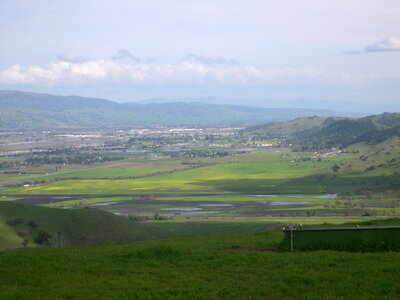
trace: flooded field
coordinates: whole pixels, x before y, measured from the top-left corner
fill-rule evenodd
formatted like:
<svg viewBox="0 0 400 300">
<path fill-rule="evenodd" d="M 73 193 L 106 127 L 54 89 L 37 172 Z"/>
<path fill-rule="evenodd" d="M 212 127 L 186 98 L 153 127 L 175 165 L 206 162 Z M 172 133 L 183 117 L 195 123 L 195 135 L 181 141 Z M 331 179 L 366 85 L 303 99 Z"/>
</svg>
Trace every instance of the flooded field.
<svg viewBox="0 0 400 300">
<path fill-rule="evenodd" d="M 72 209 L 85 207 L 89 208 L 106 210 L 118 215 L 131 216 L 153 216 L 155 215 L 174 219 L 185 218 L 216 218 L 257 217 L 308 216 L 323 216 L 332 215 L 333 212 L 322 205 L 328 201 L 334 200 L 337 196 L 333 194 L 323 195 L 239 195 L 217 195 L 213 194 L 205 195 L 193 195 L 162 195 L 154 196 L 144 195 L 140 196 L 124 195 L 25 195 L 13 201 L 28 204 L 41 205 L 66 209 Z"/>
</svg>

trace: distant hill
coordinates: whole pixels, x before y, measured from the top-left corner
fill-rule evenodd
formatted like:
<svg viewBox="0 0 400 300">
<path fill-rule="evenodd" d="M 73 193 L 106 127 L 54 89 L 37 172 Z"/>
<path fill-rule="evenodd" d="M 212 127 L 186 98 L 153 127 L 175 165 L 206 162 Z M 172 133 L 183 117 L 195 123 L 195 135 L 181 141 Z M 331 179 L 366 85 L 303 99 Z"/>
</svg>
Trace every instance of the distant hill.
<svg viewBox="0 0 400 300">
<path fill-rule="evenodd" d="M 363 142 L 369 144 L 378 144 L 392 137 L 400 136 L 400 113 L 384 113 L 379 115 L 375 115 L 357 119 L 324 117 L 316 117 L 300 118 L 292 121 L 269 124 L 247 128 L 241 132 L 245 134 L 261 135 L 268 137 L 279 137 L 286 136 L 290 142 L 298 146 L 303 150 L 315 150 L 336 147 L 345 147 L 356 143 Z"/>
<path fill-rule="evenodd" d="M 269 138 L 274 138 L 286 136 L 294 136 L 299 133 L 304 131 L 326 126 L 340 119 L 336 117 L 329 117 L 313 116 L 311 117 L 307 117 L 299 118 L 292 120 L 284 122 L 276 122 L 268 124 L 264 124 L 251 127 L 242 130 L 241 133 L 247 134 L 264 135 Z"/>
<path fill-rule="evenodd" d="M 51 235 L 53 240 L 56 232 L 60 232 L 64 238 L 66 245 L 72 246 L 135 241 L 166 237 L 171 236 L 169 232 L 160 228 L 156 228 L 151 225 L 138 223 L 125 217 L 117 216 L 108 212 L 96 209 L 73 209 L 69 210 L 28 205 L 10 202 L 0 202 L 0 249 L 6 249 L 22 247 L 22 242 L 25 238 L 29 241 L 28 245 L 35 245 L 34 240 L 42 230 Z M 22 223 L 11 225 L 9 223 L 16 219 L 20 219 Z M 29 226 L 29 221 L 35 221 L 36 227 Z"/>
<path fill-rule="evenodd" d="M 339 100 L 326 100 L 307 98 L 303 97 L 295 99 L 263 98 L 265 99 L 248 99 L 236 97 L 221 97 L 213 96 L 211 97 L 167 98 L 156 98 L 144 99 L 137 102 L 142 104 L 155 103 L 182 102 L 190 103 L 195 102 L 206 104 L 219 104 L 244 105 L 255 107 L 268 108 L 300 108 L 311 109 L 320 108 L 337 111 L 340 111 L 340 115 L 346 117 L 362 117 L 367 115 L 374 111 L 380 111 L 386 107 L 388 110 L 392 110 L 394 106 L 369 103 L 365 103 L 361 106 L 355 102 Z"/>
<path fill-rule="evenodd" d="M 136 127 L 177 126 L 245 126 L 280 121 L 284 121 L 300 117 L 317 115 L 332 116 L 339 114 L 329 110 L 318 110 L 294 108 L 260 108 L 244 106 L 173 102 L 169 103 L 151 103 L 147 104 L 131 103 L 118 103 L 107 100 L 74 96 L 61 96 L 15 91 L 0 91 L 0 130 L 48 129 L 55 128 L 88 128 L 111 127 Z"/>
</svg>

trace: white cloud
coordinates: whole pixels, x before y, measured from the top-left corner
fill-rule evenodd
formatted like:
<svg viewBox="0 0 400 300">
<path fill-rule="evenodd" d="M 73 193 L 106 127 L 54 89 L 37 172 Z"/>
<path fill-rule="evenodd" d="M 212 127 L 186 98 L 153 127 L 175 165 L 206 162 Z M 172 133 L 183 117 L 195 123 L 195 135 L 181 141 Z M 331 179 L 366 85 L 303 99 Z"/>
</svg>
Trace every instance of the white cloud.
<svg viewBox="0 0 400 300">
<path fill-rule="evenodd" d="M 37 87 L 60 86 L 70 86 L 101 85 L 108 84 L 112 85 L 135 84 L 149 85 L 188 84 L 246 85 L 252 85 L 289 84 L 293 83 L 298 84 L 322 83 L 327 84 L 342 84 L 353 80 L 347 74 L 335 72 L 327 72 L 311 69 L 279 68 L 260 68 L 249 65 L 223 65 L 207 64 L 192 60 L 185 60 L 175 63 L 138 63 L 132 64 L 116 62 L 115 60 L 100 60 L 84 61 L 86 62 L 70 62 L 64 61 L 52 63 L 42 66 L 33 65 L 29 66 L 14 65 L 0 72 L 0 85 L 6 86 L 21 85 L 29 85 Z"/>
<path fill-rule="evenodd" d="M 356 55 L 369 53 L 376 52 L 391 52 L 400 51 L 400 39 L 392 37 L 390 38 L 382 39 L 381 41 L 371 44 L 365 47 L 363 51 L 357 51 L 352 50 L 343 52 L 342 54 Z"/>
<path fill-rule="evenodd" d="M 365 49 L 366 52 L 377 52 L 396 51 L 400 51 L 400 39 L 392 37 L 390 38 L 384 39 L 376 43 L 367 46 Z"/>
</svg>

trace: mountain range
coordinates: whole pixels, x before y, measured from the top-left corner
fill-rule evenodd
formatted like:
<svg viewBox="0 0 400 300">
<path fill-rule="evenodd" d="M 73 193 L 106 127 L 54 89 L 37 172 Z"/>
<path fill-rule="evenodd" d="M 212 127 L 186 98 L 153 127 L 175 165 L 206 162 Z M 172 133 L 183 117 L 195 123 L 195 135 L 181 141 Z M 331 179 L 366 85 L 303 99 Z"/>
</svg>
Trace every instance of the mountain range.
<svg viewBox="0 0 400 300">
<path fill-rule="evenodd" d="M 193 102 L 141 103 L 134 102 L 128 103 L 119 103 L 103 99 L 74 96 L 63 96 L 17 91 L 0 90 L 0 130 L 20 130 L 66 128 L 93 128 L 116 127 L 135 127 L 139 128 L 165 126 L 171 127 L 186 126 L 246 126 L 279 121 L 285 121 L 300 117 L 317 115 L 322 116 L 334 116 L 347 115 L 330 110 L 291 108 L 265 108 L 223 104 L 208 104 Z"/>
</svg>

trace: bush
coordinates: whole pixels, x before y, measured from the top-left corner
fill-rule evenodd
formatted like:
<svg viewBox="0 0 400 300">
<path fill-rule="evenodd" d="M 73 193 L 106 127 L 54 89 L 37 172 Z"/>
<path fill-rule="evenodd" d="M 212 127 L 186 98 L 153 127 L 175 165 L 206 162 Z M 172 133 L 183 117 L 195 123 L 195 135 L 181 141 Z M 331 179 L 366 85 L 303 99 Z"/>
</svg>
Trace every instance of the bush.
<svg viewBox="0 0 400 300">
<path fill-rule="evenodd" d="M 29 233 L 25 230 L 19 230 L 17 234 L 21 237 L 26 237 Z"/>
<path fill-rule="evenodd" d="M 37 222 L 34 220 L 30 220 L 27 224 L 29 227 L 33 229 L 37 227 Z"/>
<path fill-rule="evenodd" d="M 46 246 L 50 246 L 52 241 L 52 237 L 49 233 L 44 230 L 40 230 L 37 236 L 35 237 L 34 242 L 41 245 Z"/>
<path fill-rule="evenodd" d="M 15 217 L 11 219 L 7 222 L 7 223 L 12 226 L 14 226 L 19 225 L 24 223 L 24 219 L 20 217 Z"/>
</svg>

